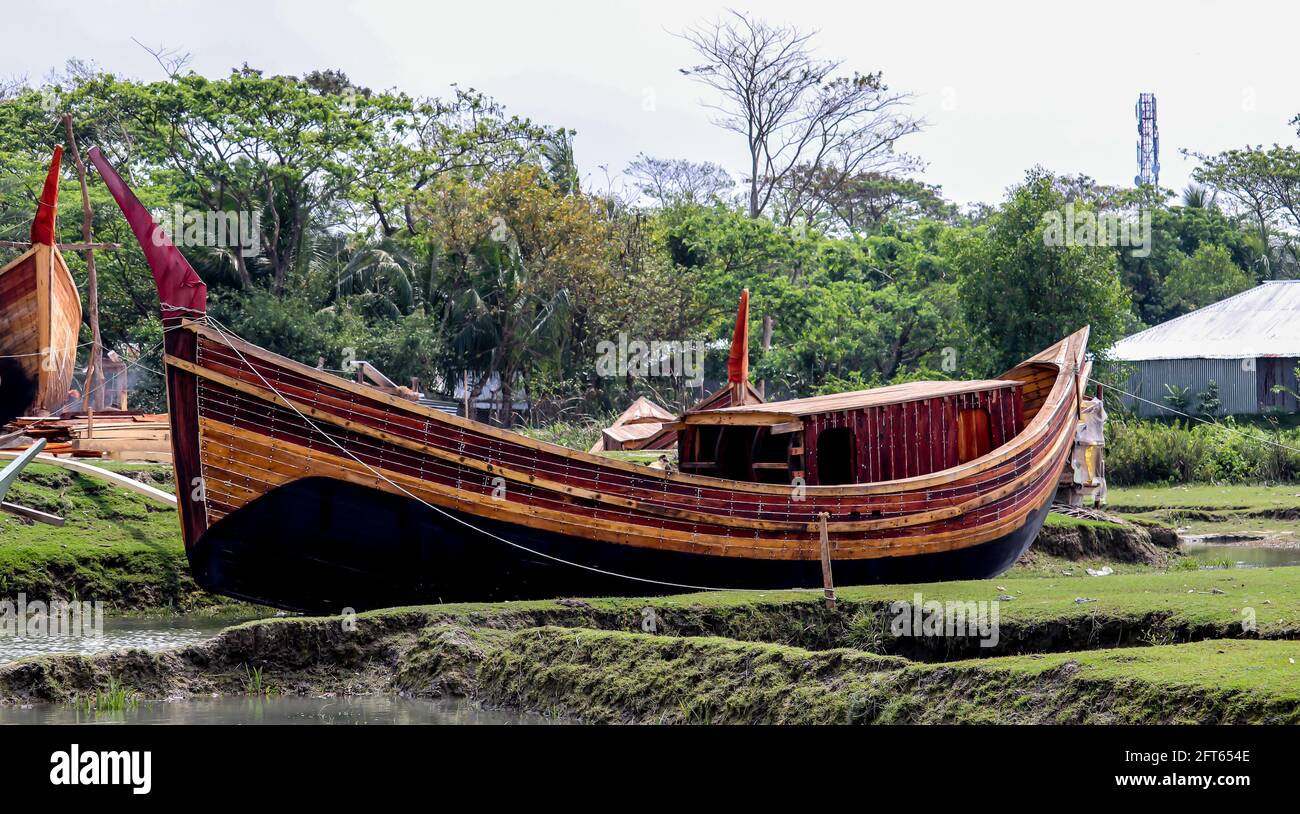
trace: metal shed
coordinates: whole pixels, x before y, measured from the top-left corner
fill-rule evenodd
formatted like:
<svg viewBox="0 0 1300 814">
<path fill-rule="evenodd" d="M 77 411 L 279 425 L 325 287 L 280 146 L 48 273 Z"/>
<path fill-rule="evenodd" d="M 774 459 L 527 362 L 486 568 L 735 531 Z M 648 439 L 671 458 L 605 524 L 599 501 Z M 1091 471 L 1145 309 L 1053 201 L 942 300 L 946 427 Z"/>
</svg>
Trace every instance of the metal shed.
<svg viewBox="0 0 1300 814">
<path fill-rule="evenodd" d="M 1270 281 L 1266 283 L 1123 339 L 1112 348 L 1108 357 L 1135 365 L 1125 390 L 1159 405 L 1165 404 L 1166 384 L 1188 388 L 1192 406 L 1213 380 L 1218 386 L 1222 407 L 1219 414 L 1256 414 L 1272 411 L 1297 412 L 1295 367 L 1300 361 L 1300 280 Z M 1170 415 L 1166 409 L 1134 399 L 1126 399 L 1141 416 Z M 1281 385 L 1290 392 L 1273 393 L 1274 385 Z"/>
</svg>

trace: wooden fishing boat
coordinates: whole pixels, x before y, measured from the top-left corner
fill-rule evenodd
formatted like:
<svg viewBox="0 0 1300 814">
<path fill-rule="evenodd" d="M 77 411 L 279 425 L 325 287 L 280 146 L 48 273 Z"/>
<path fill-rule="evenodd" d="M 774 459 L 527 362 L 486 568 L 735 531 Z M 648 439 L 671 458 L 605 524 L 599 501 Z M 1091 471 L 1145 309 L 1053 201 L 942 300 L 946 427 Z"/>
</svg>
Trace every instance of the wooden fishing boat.
<svg viewBox="0 0 1300 814">
<path fill-rule="evenodd" d="M 55 222 L 62 149 L 56 147 L 31 232 L 31 248 L 0 270 L 0 427 L 19 416 L 48 414 L 57 411 L 68 399 L 73 375 L 82 310 L 76 285 L 56 244 Z"/>
<path fill-rule="evenodd" d="M 685 472 L 667 472 L 552 445 L 420 405 L 306 366 L 242 341 L 205 314 L 204 285 L 97 150 L 90 154 L 145 250 L 161 297 L 174 458 L 185 543 L 196 580 L 211 591 L 291 609 L 322 611 L 438 601 L 671 593 L 694 587 L 764 589 L 823 586 L 820 556 L 823 512 L 837 584 L 992 577 L 1010 566 L 1036 537 L 1072 449 L 1087 372 L 1085 327 L 993 381 L 912 384 L 810 400 L 758 403 L 739 397 L 726 408 L 691 411 L 677 422 Z M 743 359 L 731 366 L 737 392 L 746 388 Z"/>
</svg>

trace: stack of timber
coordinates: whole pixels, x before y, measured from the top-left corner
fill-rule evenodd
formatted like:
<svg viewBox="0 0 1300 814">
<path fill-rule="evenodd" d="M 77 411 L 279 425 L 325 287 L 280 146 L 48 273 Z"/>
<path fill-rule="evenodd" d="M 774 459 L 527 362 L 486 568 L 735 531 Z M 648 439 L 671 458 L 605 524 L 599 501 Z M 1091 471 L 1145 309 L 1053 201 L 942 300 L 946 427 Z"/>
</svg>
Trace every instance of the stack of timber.
<svg viewBox="0 0 1300 814">
<path fill-rule="evenodd" d="M 66 414 L 50 418 L 26 417 L 17 419 L 5 428 L 5 433 L 20 433 L 25 439 L 46 441 L 45 455 L 98 458 L 120 461 L 171 463 L 170 429 L 167 414 L 147 414 L 118 411 L 96 412 L 92 417 L 85 414 Z M 8 449 L 23 449 L 12 445 Z"/>
</svg>

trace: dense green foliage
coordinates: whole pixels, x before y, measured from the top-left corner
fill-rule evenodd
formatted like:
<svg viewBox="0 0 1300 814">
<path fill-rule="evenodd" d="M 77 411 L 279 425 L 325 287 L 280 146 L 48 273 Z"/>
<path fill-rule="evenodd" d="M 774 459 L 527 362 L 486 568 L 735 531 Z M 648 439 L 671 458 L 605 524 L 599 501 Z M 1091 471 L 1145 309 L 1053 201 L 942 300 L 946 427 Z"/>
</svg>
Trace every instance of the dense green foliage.
<svg viewBox="0 0 1300 814">
<path fill-rule="evenodd" d="M 1263 428 L 1226 419 L 1217 425 L 1201 424 L 1189 425 L 1183 422 L 1141 421 L 1112 414 L 1106 428 L 1106 466 L 1108 482 L 1117 485 L 1156 483 L 1186 483 L 1208 481 L 1223 483 L 1246 483 L 1300 480 L 1300 429 Z"/>
<path fill-rule="evenodd" d="M 757 218 L 727 193 L 729 178 L 718 166 L 638 157 L 631 170 L 639 200 L 584 190 L 574 162 L 572 132 L 510 115 L 500 104 L 472 90 L 456 89 L 448 100 L 354 87 L 339 71 L 272 77 L 246 65 L 217 80 L 183 72 L 159 82 L 131 81 L 73 62 L 63 74 L 38 87 L 10 89 L 0 100 L 0 238 L 20 238 L 27 228 L 51 148 L 65 140 L 60 117 L 70 111 L 83 149 L 96 144 L 120 167 L 146 205 L 165 211 L 243 213 L 253 218 L 256 252 L 177 240 L 210 287 L 211 313 L 238 334 L 289 357 L 336 371 L 364 358 L 399 383 L 448 399 L 466 374 L 475 393 L 501 385 L 502 395 L 496 421 L 585 425 L 645 394 L 671 408 L 683 408 L 725 378 L 725 345 L 741 288 L 751 290 L 751 371 L 769 397 L 813 394 L 918 379 L 993 375 L 1088 323 L 1097 353 L 1128 332 L 1238 291 L 1277 269 L 1268 224 L 1223 211 L 1202 190 L 1177 204 L 1150 190 L 1117 190 L 1032 167 L 1002 202 L 961 213 L 934 185 L 876 169 L 830 183 L 814 166 L 799 171 L 801 194 Z M 92 176 L 96 239 L 123 243 L 124 250 L 97 255 L 105 345 L 131 356 L 157 348 L 156 298 L 143 259 L 102 186 Z M 678 368 L 658 377 L 599 375 L 597 347 L 622 335 L 633 341 L 708 341 L 702 382 Z M 1058 245 L 1047 239 L 1051 217 L 1071 208 L 1136 224 L 1141 212 L 1151 217 L 1149 253 L 1104 241 Z M 65 171 L 59 236 L 79 239 L 80 209 L 74 177 Z M 143 373 L 133 404 L 161 408 L 159 383 Z M 84 282 L 83 259 L 68 253 L 75 277 Z"/>
</svg>

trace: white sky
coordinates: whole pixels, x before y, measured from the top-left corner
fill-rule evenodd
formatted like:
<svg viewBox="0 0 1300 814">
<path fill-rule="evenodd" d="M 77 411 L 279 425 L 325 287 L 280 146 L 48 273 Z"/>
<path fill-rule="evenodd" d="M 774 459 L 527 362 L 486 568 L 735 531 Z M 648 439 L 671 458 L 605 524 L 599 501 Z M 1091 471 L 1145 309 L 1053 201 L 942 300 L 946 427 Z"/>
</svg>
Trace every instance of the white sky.
<svg viewBox="0 0 1300 814">
<path fill-rule="evenodd" d="M 844 59 L 846 69 L 883 72 L 891 87 L 915 93 L 914 110 L 930 122 L 927 131 L 903 141 L 903 148 L 929 162 L 923 177 L 957 202 L 994 201 L 1034 163 L 1118 185 L 1130 184 L 1136 171 L 1134 103 L 1140 90 L 1158 94 L 1163 186 L 1181 190 L 1192 164 L 1178 153 L 1181 148 L 1210 152 L 1255 143 L 1296 142 L 1288 120 L 1300 111 L 1293 47 L 1300 12 L 1290 2 L 1122 2 L 993 4 L 965 2 L 759 2 L 723 4 L 677 0 L 609 0 L 587 3 L 493 1 L 448 3 L 227 0 L 129 2 L 65 0 L 8 10 L 0 37 L 0 76 L 39 79 L 71 57 L 88 59 L 117 74 L 145 79 L 162 78 L 154 60 L 131 40 L 191 52 L 195 71 L 215 77 L 244 62 L 272 73 L 302 74 L 317 68 L 341 68 L 359 85 L 443 96 L 451 82 L 485 91 L 520 115 L 577 130 L 576 151 L 588 188 L 605 189 L 605 169 L 616 176 L 639 151 L 660 157 L 716 161 L 739 177 L 745 150 L 740 137 L 715 127 L 699 102 L 709 93 L 676 70 L 695 61 L 687 45 L 669 33 L 714 16 L 729 6 L 820 32 L 813 42 L 821 56 Z"/>
</svg>

